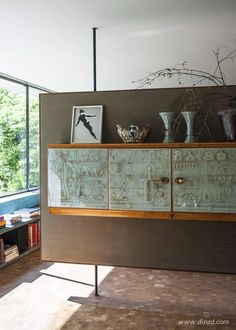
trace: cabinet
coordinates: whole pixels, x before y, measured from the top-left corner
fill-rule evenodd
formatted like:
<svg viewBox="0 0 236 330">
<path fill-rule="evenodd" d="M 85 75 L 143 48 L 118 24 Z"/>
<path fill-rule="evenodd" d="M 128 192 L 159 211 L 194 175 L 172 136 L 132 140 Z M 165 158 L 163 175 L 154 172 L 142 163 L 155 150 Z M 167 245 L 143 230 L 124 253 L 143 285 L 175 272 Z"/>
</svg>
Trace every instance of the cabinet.
<svg viewBox="0 0 236 330">
<path fill-rule="evenodd" d="M 108 150 L 104 149 L 77 149 L 79 148 L 67 149 L 64 148 L 60 149 L 50 149 L 48 153 L 48 202 L 50 206 L 67 207 L 89 208 L 108 209 Z"/>
<path fill-rule="evenodd" d="M 195 212 L 232 213 L 236 213 L 236 148 L 222 148 L 217 147 L 213 148 L 177 148 L 173 150 L 173 164 L 172 168 L 173 174 L 173 211 Z"/>
<path fill-rule="evenodd" d="M 133 210 L 162 211 L 171 211 L 170 156 L 170 150 L 168 149 L 153 148 L 131 149 L 118 149 L 112 148 L 109 152 L 109 209 L 120 210 Z"/>
<path fill-rule="evenodd" d="M 17 246 L 17 254 L 19 255 L 7 262 L 0 263 L 0 269 L 13 262 L 33 251 L 39 248 L 40 242 L 40 217 L 34 217 L 34 218 L 17 223 L 13 225 L 8 225 L 5 227 L 0 229 L 0 239 L 3 239 L 4 245 Z M 1 247 L 3 247 L 2 245 L 1 243 Z M 3 251 L 0 252 L 3 253 Z"/>
<path fill-rule="evenodd" d="M 236 221 L 236 143 L 221 143 L 161 144 L 112 144 L 90 145 L 83 144 L 77 145 L 49 145 L 48 156 L 48 204 L 50 213 L 55 214 L 80 215 L 141 218 L 195 220 L 219 220 Z"/>
</svg>

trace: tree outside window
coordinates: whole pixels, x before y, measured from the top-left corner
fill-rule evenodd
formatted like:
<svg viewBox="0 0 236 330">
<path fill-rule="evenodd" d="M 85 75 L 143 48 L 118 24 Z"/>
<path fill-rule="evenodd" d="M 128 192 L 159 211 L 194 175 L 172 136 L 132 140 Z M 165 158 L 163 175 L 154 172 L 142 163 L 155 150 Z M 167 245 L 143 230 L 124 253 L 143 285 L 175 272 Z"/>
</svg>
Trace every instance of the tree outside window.
<svg viewBox="0 0 236 330">
<path fill-rule="evenodd" d="M 44 92 L 38 89 L 0 79 L 0 197 L 11 194 L 25 191 L 39 187 L 39 93 Z"/>
</svg>

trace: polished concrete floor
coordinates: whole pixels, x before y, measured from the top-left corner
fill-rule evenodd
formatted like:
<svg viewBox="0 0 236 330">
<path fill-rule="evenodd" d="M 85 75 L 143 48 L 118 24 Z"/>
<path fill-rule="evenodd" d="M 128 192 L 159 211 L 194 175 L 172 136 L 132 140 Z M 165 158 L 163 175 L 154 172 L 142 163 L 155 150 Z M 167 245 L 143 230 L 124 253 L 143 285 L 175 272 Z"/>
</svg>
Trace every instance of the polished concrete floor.
<svg viewBox="0 0 236 330">
<path fill-rule="evenodd" d="M 99 279 L 99 297 L 93 296 L 94 286 L 94 266 L 44 262 L 40 261 L 39 251 L 36 251 L 0 271 L 0 330 L 78 330 L 82 329 L 97 330 L 116 330 L 183 329 L 236 329 L 236 275 L 160 270 L 154 270 L 117 267 L 98 267 Z"/>
</svg>

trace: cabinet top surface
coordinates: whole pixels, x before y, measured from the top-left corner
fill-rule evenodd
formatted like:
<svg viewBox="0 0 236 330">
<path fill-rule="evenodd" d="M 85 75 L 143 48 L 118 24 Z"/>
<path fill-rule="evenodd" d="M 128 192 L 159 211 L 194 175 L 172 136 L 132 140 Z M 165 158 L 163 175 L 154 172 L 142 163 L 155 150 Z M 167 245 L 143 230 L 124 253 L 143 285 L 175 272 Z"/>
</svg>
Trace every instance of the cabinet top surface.
<svg viewBox="0 0 236 330">
<path fill-rule="evenodd" d="M 103 148 L 107 149 L 116 148 L 235 148 L 236 146 L 236 142 L 200 142 L 198 143 L 113 143 L 109 144 L 105 143 L 97 144 L 89 144 L 85 143 L 81 144 L 48 144 L 48 148 L 66 148 L 70 149 L 70 148 L 74 149 L 79 148 L 94 148 L 92 149 Z"/>
</svg>

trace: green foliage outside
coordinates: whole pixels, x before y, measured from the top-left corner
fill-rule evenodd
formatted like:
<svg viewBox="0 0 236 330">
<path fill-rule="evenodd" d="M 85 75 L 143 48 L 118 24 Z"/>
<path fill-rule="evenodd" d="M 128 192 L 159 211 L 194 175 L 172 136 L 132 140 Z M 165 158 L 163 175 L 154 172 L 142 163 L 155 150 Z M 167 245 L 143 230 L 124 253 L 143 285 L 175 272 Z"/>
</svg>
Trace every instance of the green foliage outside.
<svg viewBox="0 0 236 330">
<path fill-rule="evenodd" d="M 39 170 L 40 166 L 39 161 L 40 157 L 39 152 L 39 147 L 40 143 L 39 138 L 39 104 L 38 97 L 32 97 L 29 101 L 29 160 L 30 164 L 29 175 L 29 182 L 30 188 L 35 188 L 39 187 L 40 182 L 39 181 Z"/>
<path fill-rule="evenodd" d="M 26 102 L 24 94 L 16 93 L 0 87 L 0 196 L 10 193 L 12 193 L 27 189 L 26 181 Z M 30 187 L 35 187 L 39 186 L 39 129 L 38 106 L 38 98 L 32 98 L 29 103 L 30 105 L 30 129 L 29 134 L 30 138 L 29 142 L 30 146 Z"/>
</svg>

